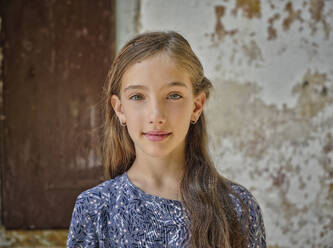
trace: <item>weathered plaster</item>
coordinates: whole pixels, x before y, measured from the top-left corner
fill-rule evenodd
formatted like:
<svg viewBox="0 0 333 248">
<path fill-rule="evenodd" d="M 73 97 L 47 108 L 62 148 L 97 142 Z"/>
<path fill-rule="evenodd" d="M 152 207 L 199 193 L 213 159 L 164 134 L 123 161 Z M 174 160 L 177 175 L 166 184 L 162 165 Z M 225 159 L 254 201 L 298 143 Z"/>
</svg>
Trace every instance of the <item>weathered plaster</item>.
<svg viewBox="0 0 333 248">
<path fill-rule="evenodd" d="M 116 50 L 119 51 L 122 45 L 128 40 L 138 33 L 140 28 L 140 8 L 141 0 L 124 0 L 122 1 L 116 1 L 116 34 L 117 32 L 116 39 Z"/>
<path fill-rule="evenodd" d="M 296 107 L 280 110 L 273 105 L 266 105 L 258 96 L 260 89 L 254 84 L 244 84 L 220 79 L 213 93 L 213 99 L 207 107 L 208 120 L 210 133 L 210 151 L 221 172 L 234 180 L 245 184 L 255 195 L 262 205 L 270 244 L 275 244 L 279 247 L 310 247 L 324 247 L 332 242 L 333 217 L 332 212 L 333 207 L 332 186 L 333 181 L 332 150 L 333 113 L 332 102 L 333 83 L 328 84 L 323 74 L 307 72 L 294 88 L 297 99 Z M 331 92 L 322 97 L 315 86 L 319 86 L 320 92 Z"/>
<path fill-rule="evenodd" d="M 303 22 L 303 20 L 301 16 L 301 10 L 294 11 L 292 2 L 289 1 L 285 6 L 284 10 L 288 13 L 288 16 L 284 18 L 282 25 L 284 30 L 286 31 L 290 29 L 290 27 L 293 22 L 299 20 L 297 21 Z"/>
<path fill-rule="evenodd" d="M 317 29 L 317 24 L 322 24 L 325 34 L 326 39 L 328 39 L 330 35 L 330 32 L 332 28 L 331 25 L 329 25 L 326 19 L 326 15 L 324 14 L 325 6 L 325 1 L 323 0 L 311 0 L 310 3 L 309 11 L 311 16 L 311 19 L 310 26 L 312 30 L 312 35 L 314 35 L 316 33 Z M 329 14 L 332 15 L 332 13 Z"/>
<path fill-rule="evenodd" d="M 272 247 L 333 247 L 333 76 L 333 36 L 331 30 L 333 22 L 333 1 L 314 0 L 292 1 L 273 1 L 203 0 L 183 1 L 141 0 L 140 17 L 140 32 L 156 30 L 175 30 L 180 32 L 188 39 L 204 65 L 206 74 L 213 82 L 215 88 L 205 110 L 208 122 L 211 155 L 222 174 L 244 185 L 251 190 L 261 205 L 266 225 L 268 244 Z"/>
<path fill-rule="evenodd" d="M 140 32 L 151 30 L 166 30 L 171 29 L 181 32 L 190 40 L 195 50 L 203 60 L 207 75 L 212 78 L 217 74 L 226 79 L 236 78 L 240 82 L 256 82 L 262 89 L 260 96 L 267 104 L 274 104 L 281 109 L 285 104 L 291 107 L 297 102 L 292 95 L 292 84 L 296 80 L 295 73 L 304 74 L 307 68 L 329 70 L 329 64 L 321 62 L 330 60 L 332 53 L 332 33 L 327 39 L 327 34 L 322 24 L 311 17 L 310 12 L 310 2 L 304 7 L 302 1 L 292 1 L 293 12 L 301 11 L 300 17 L 305 21 L 294 20 L 290 25 L 288 31 L 283 28 L 283 21 L 289 17 L 288 6 L 290 5 L 288 1 L 273 2 L 274 9 L 269 1 L 261 1 L 260 8 L 260 17 L 247 18 L 241 9 L 234 14 L 237 5 L 236 1 L 201 1 L 195 0 L 176 4 L 172 1 L 163 2 L 158 0 L 157 1 L 141 0 L 141 15 L 140 22 L 142 26 Z M 261 54 L 256 61 L 252 61 L 252 65 L 248 67 L 248 56 L 242 52 L 244 45 L 248 47 L 255 43 Z M 332 1 L 327 1 L 321 13 L 327 24 L 332 23 Z M 316 28 L 316 33 L 312 34 L 311 22 Z M 267 62 L 262 63 L 261 58 Z"/>
<path fill-rule="evenodd" d="M 236 0 L 236 6 L 233 11 L 234 14 L 236 14 L 238 10 L 242 10 L 245 17 L 250 18 L 256 17 L 259 18 L 261 17 L 261 4 L 260 0 Z"/>
</svg>

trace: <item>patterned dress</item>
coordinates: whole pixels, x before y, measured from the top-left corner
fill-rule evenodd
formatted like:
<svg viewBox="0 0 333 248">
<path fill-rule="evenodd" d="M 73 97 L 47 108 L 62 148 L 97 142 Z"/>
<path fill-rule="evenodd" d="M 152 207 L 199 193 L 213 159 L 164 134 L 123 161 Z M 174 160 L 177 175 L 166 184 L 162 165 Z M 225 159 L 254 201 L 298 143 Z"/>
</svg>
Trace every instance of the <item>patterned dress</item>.
<svg viewBox="0 0 333 248">
<path fill-rule="evenodd" d="M 76 201 L 72 216 L 67 243 L 67 247 L 98 247 L 102 248 L 117 247 L 125 247 L 129 248 L 140 247 L 158 248 L 165 247 L 188 247 L 187 242 L 190 236 L 187 224 L 188 216 L 186 211 L 182 206 L 180 201 L 168 199 L 148 194 L 141 190 L 131 182 L 126 173 L 105 182 L 80 194 Z M 259 206 L 250 192 L 240 185 L 231 184 L 232 187 L 240 196 L 249 210 L 250 218 L 250 226 L 249 247 L 255 247 L 266 248 L 265 231 L 261 211 Z M 242 211 L 238 201 L 232 194 L 231 196 L 238 214 L 240 217 Z"/>
</svg>

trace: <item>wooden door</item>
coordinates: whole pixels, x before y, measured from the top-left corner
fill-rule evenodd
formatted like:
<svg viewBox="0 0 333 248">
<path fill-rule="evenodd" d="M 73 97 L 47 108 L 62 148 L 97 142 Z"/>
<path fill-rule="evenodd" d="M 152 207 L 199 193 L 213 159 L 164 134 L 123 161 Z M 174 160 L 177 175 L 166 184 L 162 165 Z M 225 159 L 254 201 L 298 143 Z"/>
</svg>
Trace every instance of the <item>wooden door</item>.
<svg viewBox="0 0 333 248">
<path fill-rule="evenodd" d="M 68 228 L 75 199 L 80 192 L 103 181 L 103 173 L 99 143 L 100 128 L 102 124 L 101 108 L 103 104 L 102 89 L 114 54 L 115 42 L 115 6 L 113 0 L 39 0 L 12 0 L 1 2 L 2 19 L 3 63 L 3 112 L 4 118 L 2 130 L 3 134 L 2 185 L 2 212 L 3 222 L 6 228 Z"/>
</svg>

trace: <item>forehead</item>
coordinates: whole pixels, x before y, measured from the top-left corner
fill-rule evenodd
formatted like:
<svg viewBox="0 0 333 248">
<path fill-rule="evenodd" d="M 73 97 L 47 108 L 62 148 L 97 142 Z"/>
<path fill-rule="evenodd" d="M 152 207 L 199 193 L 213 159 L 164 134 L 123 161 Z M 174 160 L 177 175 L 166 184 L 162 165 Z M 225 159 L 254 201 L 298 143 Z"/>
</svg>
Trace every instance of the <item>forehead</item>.
<svg viewBox="0 0 333 248">
<path fill-rule="evenodd" d="M 122 91 L 129 86 L 134 85 L 142 85 L 148 88 L 160 88 L 168 86 L 181 86 L 182 83 L 187 86 L 190 90 L 192 86 L 191 79 L 191 75 L 180 65 L 172 58 L 168 55 L 163 53 L 148 57 L 129 66 L 126 70 L 122 77 L 121 82 L 121 91 Z M 172 83 L 173 82 L 179 82 L 177 83 Z"/>
</svg>

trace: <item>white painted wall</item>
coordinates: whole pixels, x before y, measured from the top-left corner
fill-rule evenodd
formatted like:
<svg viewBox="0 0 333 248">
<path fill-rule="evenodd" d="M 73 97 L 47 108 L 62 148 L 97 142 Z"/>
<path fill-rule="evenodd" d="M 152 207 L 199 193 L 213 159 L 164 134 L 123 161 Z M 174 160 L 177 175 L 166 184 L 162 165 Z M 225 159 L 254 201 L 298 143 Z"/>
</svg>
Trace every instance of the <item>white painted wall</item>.
<svg viewBox="0 0 333 248">
<path fill-rule="evenodd" d="M 221 173 L 247 187 L 256 197 L 262 208 L 267 232 L 268 244 L 272 247 L 333 247 L 333 31 L 333 0 L 313 0 L 278 1 L 268 0 L 193 0 L 187 1 L 167 0 L 117 0 L 117 35 L 118 49 L 137 32 L 161 30 L 174 30 L 183 34 L 188 40 L 204 65 L 206 76 L 212 80 L 215 88 L 205 110 L 209 124 L 210 152 Z"/>
</svg>

